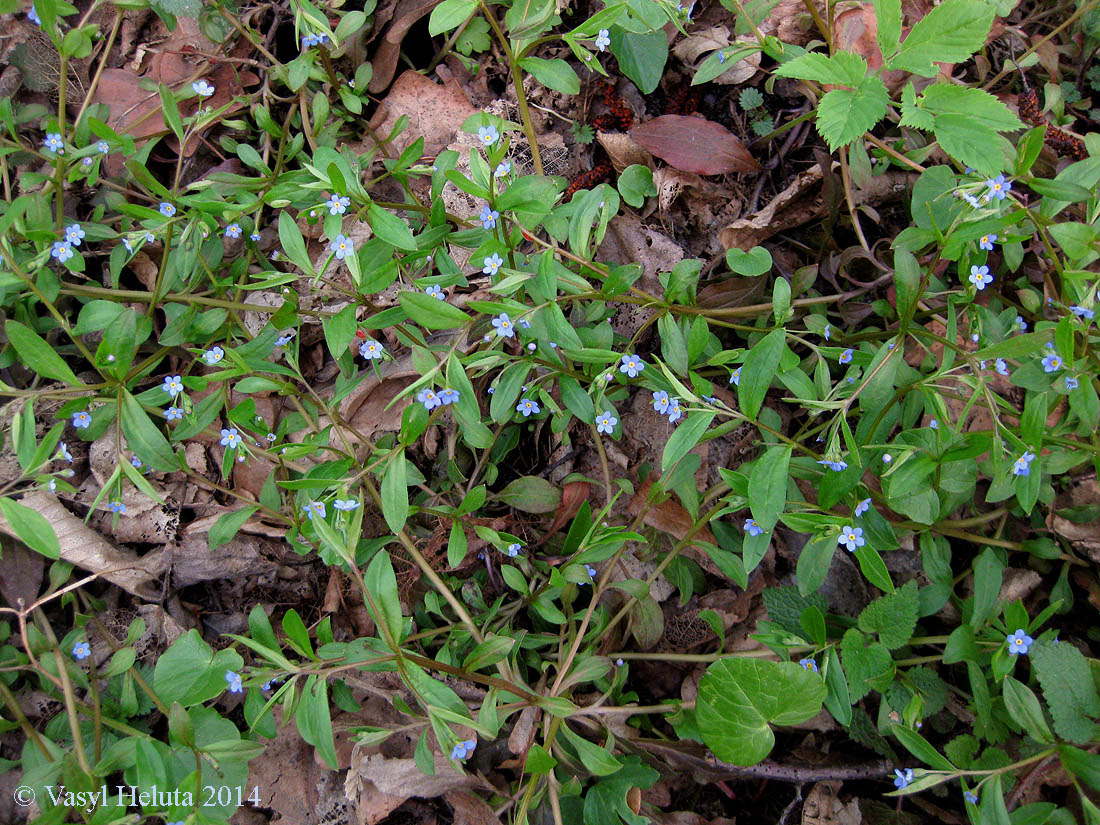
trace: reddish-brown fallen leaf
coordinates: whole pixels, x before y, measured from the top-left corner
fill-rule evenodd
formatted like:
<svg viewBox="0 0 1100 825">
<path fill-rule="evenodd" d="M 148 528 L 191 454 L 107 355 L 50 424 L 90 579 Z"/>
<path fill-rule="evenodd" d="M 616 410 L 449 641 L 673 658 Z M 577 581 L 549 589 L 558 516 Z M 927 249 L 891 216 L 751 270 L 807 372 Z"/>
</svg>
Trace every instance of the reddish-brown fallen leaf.
<svg viewBox="0 0 1100 825">
<path fill-rule="evenodd" d="M 716 175 L 731 172 L 750 172 L 762 169 L 738 138 L 718 123 L 697 117 L 674 115 L 663 115 L 640 125 L 630 132 L 632 139 L 641 146 L 679 170 L 702 175 Z"/>
</svg>

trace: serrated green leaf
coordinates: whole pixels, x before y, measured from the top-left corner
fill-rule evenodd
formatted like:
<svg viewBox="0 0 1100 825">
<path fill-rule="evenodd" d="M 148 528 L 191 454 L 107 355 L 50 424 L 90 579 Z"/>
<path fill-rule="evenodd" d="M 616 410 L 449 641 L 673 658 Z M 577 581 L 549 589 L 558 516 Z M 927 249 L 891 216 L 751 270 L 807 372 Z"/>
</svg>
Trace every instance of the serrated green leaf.
<svg viewBox="0 0 1100 825">
<path fill-rule="evenodd" d="M 841 51 L 832 56 L 816 53 L 806 54 L 782 64 L 773 71 L 775 75 L 819 82 L 823 84 L 846 86 L 856 88 L 862 84 L 867 74 L 868 65 L 865 59 L 853 52 Z"/>
<path fill-rule="evenodd" d="M 5 331 L 9 341 L 25 366 L 42 377 L 60 380 L 71 386 L 80 387 L 82 384 L 65 361 L 49 344 L 30 328 L 14 320 L 6 320 Z"/>
<path fill-rule="evenodd" d="M 800 594 L 798 588 L 794 586 L 766 587 L 761 594 L 769 619 L 795 635 L 804 637 L 801 621 L 802 614 L 808 607 L 815 607 L 823 613 L 828 612 L 828 602 L 820 592 L 814 592 L 804 595 Z"/>
<path fill-rule="evenodd" d="M 1024 126 L 1017 116 L 1012 113 L 1005 104 L 989 93 L 979 88 L 943 82 L 937 82 L 927 87 L 916 103 L 919 107 L 937 117 L 944 115 L 956 115 L 977 120 L 988 129 L 1000 132 L 1020 130 Z"/>
<path fill-rule="evenodd" d="M 873 4 L 876 20 L 878 45 L 883 58 L 888 58 L 895 52 L 899 45 L 902 27 L 902 13 L 901 0 L 874 0 Z"/>
<path fill-rule="evenodd" d="M 894 673 L 894 662 L 889 652 L 882 643 L 875 642 L 865 646 L 866 637 L 859 631 L 853 628 L 848 630 L 842 638 L 841 647 L 843 664 L 848 678 L 852 702 L 857 702 L 873 689 L 883 690 L 892 681 Z"/>
<path fill-rule="evenodd" d="M 915 628 L 918 615 L 918 591 L 916 579 L 909 581 L 899 589 L 874 601 L 861 612 L 858 622 L 860 629 L 867 633 L 878 633 L 880 641 L 888 649 L 897 649 L 909 641 Z"/>
<path fill-rule="evenodd" d="M 1086 744 L 1092 741 L 1098 731 L 1094 719 L 1100 715 L 1100 699 L 1086 657 L 1074 646 L 1066 642 L 1040 643 L 1032 644 L 1028 654 L 1050 710 L 1056 734 L 1063 739 L 1078 744 Z"/>
<path fill-rule="evenodd" d="M 994 8 L 981 0 L 947 0 L 916 23 L 901 45 L 896 56 L 886 62 L 886 68 L 890 70 L 906 70 L 925 77 L 933 77 L 940 69 L 932 64 L 939 62 L 954 63 L 963 61 L 983 46 L 993 21 Z"/>
<path fill-rule="evenodd" d="M 818 105 L 817 129 L 833 151 L 856 140 L 877 124 L 885 116 L 889 100 L 889 94 L 883 81 L 876 74 L 865 78 L 856 90 L 834 89 L 824 95 Z"/>
<path fill-rule="evenodd" d="M 992 129 L 986 127 L 979 121 L 966 116 L 951 114 L 945 114 L 935 117 L 934 134 L 941 147 L 947 154 L 973 168 L 980 174 L 991 177 L 998 175 L 1006 166 L 1005 158 L 998 148 L 997 133 Z"/>
</svg>

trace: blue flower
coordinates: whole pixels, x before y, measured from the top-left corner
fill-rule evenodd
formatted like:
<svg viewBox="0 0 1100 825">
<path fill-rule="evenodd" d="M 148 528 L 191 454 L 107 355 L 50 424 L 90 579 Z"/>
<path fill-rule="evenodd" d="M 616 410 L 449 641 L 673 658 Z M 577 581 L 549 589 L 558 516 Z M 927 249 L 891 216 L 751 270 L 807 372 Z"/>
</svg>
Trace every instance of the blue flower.
<svg viewBox="0 0 1100 825">
<path fill-rule="evenodd" d="M 75 644 L 72 650 L 72 654 L 75 659 L 79 661 L 90 657 L 91 653 L 89 642 L 83 641 Z"/>
<path fill-rule="evenodd" d="M 465 760 L 471 755 L 476 747 L 476 740 L 471 739 L 456 744 L 452 750 L 450 757 L 453 760 Z"/>
<path fill-rule="evenodd" d="M 231 223 L 226 227 L 225 234 L 226 237 L 236 239 L 241 237 L 242 233 L 242 229 L 238 223 Z"/>
<path fill-rule="evenodd" d="M 754 519 L 750 518 L 744 522 L 744 530 L 750 536 L 756 537 L 763 534 L 765 532 Z"/>
<path fill-rule="evenodd" d="M 1007 194 L 1012 188 L 1011 182 L 1007 181 L 1002 173 L 997 178 L 986 181 L 986 186 L 990 189 L 989 197 L 1002 200 L 1006 199 Z"/>
<path fill-rule="evenodd" d="M 354 247 L 353 242 L 342 234 L 338 234 L 329 245 L 330 250 L 334 253 L 337 260 L 342 260 L 350 253 L 354 252 Z"/>
<path fill-rule="evenodd" d="M 1041 362 L 1045 372 L 1047 373 L 1051 373 L 1055 372 L 1063 367 L 1063 361 L 1060 356 L 1055 353 L 1050 352 L 1043 358 Z"/>
<path fill-rule="evenodd" d="M 344 500 L 338 498 L 333 501 L 335 509 L 342 511 L 351 511 L 356 509 L 360 503 L 357 499 L 351 498 Z"/>
<path fill-rule="evenodd" d="M 1076 316 L 1085 318 L 1091 321 L 1094 317 L 1094 310 L 1078 305 L 1071 305 L 1069 308 Z"/>
<path fill-rule="evenodd" d="M 498 164 L 494 171 L 494 178 L 501 178 L 510 173 L 512 169 L 512 165 L 510 161 L 506 160 Z"/>
<path fill-rule="evenodd" d="M 505 552 L 510 557 L 514 558 L 518 556 L 523 546 L 519 543 L 510 543 Z"/>
<path fill-rule="evenodd" d="M 838 538 L 838 543 L 844 545 L 849 551 L 854 552 L 857 547 L 864 546 L 866 542 L 862 535 L 864 531 L 860 528 L 849 525 L 843 528 Z"/>
<path fill-rule="evenodd" d="M 52 248 L 51 255 L 62 263 L 73 257 L 74 254 L 70 244 L 66 241 L 55 241 Z"/>
<path fill-rule="evenodd" d="M 1020 476 L 1028 476 L 1030 472 L 1029 464 L 1036 458 L 1035 454 L 1025 450 L 1025 452 L 1019 458 L 1015 460 L 1013 468 L 1013 475 Z"/>
<path fill-rule="evenodd" d="M 192 83 L 192 88 L 195 93 L 202 97 L 209 97 L 213 95 L 215 90 L 214 86 L 210 84 L 207 80 L 203 79 Z"/>
<path fill-rule="evenodd" d="M 249 235 L 250 241 L 257 242 L 261 240 L 261 236 L 259 232 L 254 231 Z"/>
<path fill-rule="evenodd" d="M 173 217 L 177 210 L 173 204 L 166 202 L 160 202 L 158 209 L 161 214 L 166 217 Z"/>
<path fill-rule="evenodd" d="M 631 378 L 636 378 L 646 367 L 645 363 L 632 354 L 624 354 L 621 358 L 620 372 L 626 374 Z"/>
<path fill-rule="evenodd" d="M 82 228 L 79 223 L 75 223 L 66 227 L 64 240 L 71 245 L 79 247 L 83 238 L 86 236 L 86 233 Z"/>
<path fill-rule="evenodd" d="M 350 204 L 350 197 L 342 196 L 334 193 L 330 197 L 325 203 L 328 208 L 331 215 L 344 214 Z"/>
<path fill-rule="evenodd" d="M 458 401 L 460 397 L 460 393 L 456 390 L 449 388 L 445 388 L 439 391 L 438 397 L 441 405 L 449 405 Z"/>
<path fill-rule="evenodd" d="M 110 152 L 110 147 L 107 141 L 101 139 L 96 145 L 97 150 L 102 154 L 106 155 Z"/>
<path fill-rule="evenodd" d="M 1017 315 L 1015 322 L 1018 326 L 1021 333 L 1028 331 L 1028 325 L 1021 315 Z"/>
<path fill-rule="evenodd" d="M 73 457 L 67 446 L 63 441 L 59 443 L 59 456 L 71 464 L 73 461 Z"/>
<path fill-rule="evenodd" d="M 166 420 L 170 421 L 175 420 L 181 420 L 183 417 L 183 409 L 173 405 L 166 408 L 165 413 Z"/>
<path fill-rule="evenodd" d="M 882 461 L 887 464 L 891 463 L 893 459 L 892 454 L 887 453 L 882 456 Z"/>
<path fill-rule="evenodd" d="M 276 346 L 281 347 L 289 343 L 293 338 L 295 333 L 293 330 L 289 330 L 276 339 L 275 344 Z"/>
<path fill-rule="evenodd" d="M 798 664 L 804 669 L 817 673 L 819 670 L 818 666 L 815 660 L 811 658 L 804 658 L 799 660 Z"/>
<path fill-rule="evenodd" d="M 854 516 L 858 518 L 868 511 L 871 508 L 872 498 L 866 498 L 857 503 L 854 512 Z"/>
<path fill-rule="evenodd" d="M 973 265 L 971 271 L 968 280 L 975 285 L 976 289 L 980 291 L 993 281 L 993 277 L 989 274 L 989 269 L 987 265 L 980 266 Z"/>
<path fill-rule="evenodd" d="M 368 339 L 360 345 L 359 353 L 364 359 L 371 360 L 381 359 L 385 352 L 384 346 L 373 339 Z"/>
<path fill-rule="evenodd" d="M 484 229 L 489 230 L 496 227 L 499 216 L 499 212 L 491 209 L 489 205 L 483 205 L 479 216 Z"/>
<path fill-rule="evenodd" d="M 1007 636 L 1008 650 L 1009 654 L 1014 656 L 1028 653 L 1030 646 L 1034 643 L 1034 639 L 1028 635 L 1024 629 L 1018 629 L 1016 632 Z"/>
<path fill-rule="evenodd" d="M 441 405 L 442 403 L 436 393 L 430 389 L 424 389 L 419 392 L 417 396 L 417 401 L 421 402 L 427 410 L 431 410 Z"/>
<path fill-rule="evenodd" d="M 243 441 L 236 428 L 223 428 L 220 432 L 221 437 L 220 444 L 229 449 L 233 449 L 242 445 Z"/>
<path fill-rule="evenodd" d="M 829 341 L 831 337 L 831 324 L 827 323 L 824 329 L 823 334 L 826 341 Z"/>
<path fill-rule="evenodd" d="M 178 375 L 174 376 L 165 376 L 162 390 L 174 398 L 183 392 L 184 388 L 181 381 L 181 376 Z"/>
<path fill-rule="evenodd" d="M 968 193 L 964 193 L 963 196 L 966 201 L 974 208 L 979 208 L 981 204 L 977 197 Z"/>
<path fill-rule="evenodd" d="M 491 146 L 499 140 L 500 136 L 498 131 L 494 125 L 479 127 L 477 132 L 479 140 L 486 146 Z"/>
<path fill-rule="evenodd" d="M 979 795 L 971 791 L 964 791 L 963 795 L 966 802 L 973 805 L 977 805 L 979 801 Z"/>
<path fill-rule="evenodd" d="M 597 425 L 597 432 L 600 433 L 612 434 L 615 426 L 618 422 L 618 418 L 614 416 L 612 411 L 605 411 L 596 416 L 595 422 Z"/>
<path fill-rule="evenodd" d="M 594 580 L 597 574 L 597 569 L 593 566 L 589 564 L 585 564 L 585 569 L 590 579 Z M 587 584 L 587 582 L 579 582 L 580 585 Z"/>
<path fill-rule="evenodd" d="M 52 151 L 60 154 L 64 154 L 64 144 L 60 133 L 47 133 L 43 142 L 43 148 L 48 151 Z"/>
<path fill-rule="evenodd" d="M 495 252 L 490 256 L 485 256 L 483 263 L 483 274 L 495 276 L 503 264 L 503 259 Z"/>
<path fill-rule="evenodd" d="M 610 45 L 609 30 L 607 29 L 600 29 L 598 35 L 595 41 L 595 46 L 602 52 Z"/>
<path fill-rule="evenodd" d="M 126 514 L 126 506 L 120 501 L 112 501 L 109 505 L 109 511 L 119 514 Z"/>
<path fill-rule="evenodd" d="M 719 51 L 718 56 L 718 62 L 723 65 L 727 59 L 725 51 Z"/>
<path fill-rule="evenodd" d="M 507 313 L 502 313 L 492 320 L 492 325 L 496 330 L 498 337 L 511 338 L 515 336 L 514 326 Z"/>
<path fill-rule="evenodd" d="M 979 244 L 980 249 L 990 251 L 994 248 L 994 242 L 998 240 L 998 236 L 995 234 L 990 234 L 981 236 Z"/>
<path fill-rule="evenodd" d="M 994 365 L 996 372 L 999 374 L 1007 376 L 1009 373 L 1008 367 L 1006 361 L 1002 358 L 997 358 Z"/>
<path fill-rule="evenodd" d="M 653 393 L 653 404 L 654 410 L 663 415 L 666 414 L 669 406 L 670 400 L 667 392 L 663 391 L 657 391 Z"/>
<path fill-rule="evenodd" d="M 848 465 L 842 460 L 837 460 L 835 461 L 827 459 L 817 461 L 817 463 L 827 466 L 831 471 L 840 472 L 847 469 Z"/>
<path fill-rule="evenodd" d="M 302 51 L 314 46 L 319 45 L 320 41 L 316 34 L 309 33 L 301 38 Z"/>
<path fill-rule="evenodd" d="M 930 429 L 934 429 L 932 430 L 938 429 L 939 425 L 937 420 L 933 418 L 933 419 L 930 420 L 929 425 Z"/>
<path fill-rule="evenodd" d="M 38 26 L 42 25 L 40 17 L 37 12 L 36 7 L 32 4 L 31 9 L 27 13 L 27 18 L 33 23 Z"/>
<path fill-rule="evenodd" d="M 1070 376 L 1065 376 L 1065 385 L 1067 390 L 1072 391 L 1077 389 L 1079 385 L 1078 379 Z"/>
<path fill-rule="evenodd" d="M 741 375 L 742 367 L 738 367 L 733 371 L 731 375 L 728 383 L 739 386 L 739 383 Z"/>
<path fill-rule="evenodd" d="M 681 411 L 679 399 L 674 397 L 670 401 L 668 412 L 669 423 L 674 423 L 682 417 L 682 411 Z"/>
<path fill-rule="evenodd" d="M 847 364 L 851 363 L 854 353 L 853 349 L 849 348 L 842 352 L 838 359 L 840 364 Z"/>
<path fill-rule="evenodd" d="M 318 515 L 321 518 L 325 518 L 327 514 L 325 504 L 322 502 L 317 501 L 313 502 L 310 502 L 302 506 L 302 510 L 305 516 L 308 520 L 312 520 L 314 514 Z"/>
<path fill-rule="evenodd" d="M 131 463 L 134 467 L 139 469 L 144 466 L 142 461 L 136 456 L 131 457 Z"/>
<path fill-rule="evenodd" d="M 425 294 L 444 301 L 445 297 L 439 285 L 434 284 L 425 288 Z"/>
<path fill-rule="evenodd" d="M 244 690 L 241 676 L 233 671 L 227 670 L 223 676 L 228 684 L 229 691 L 232 693 L 243 693 Z"/>
<path fill-rule="evenodd" d="M 532 414 L 537 414 L 542 410 L 536 401 L 529 399 L 522 399 L 516 407 L 516 411 L 522 413 L 524 417 L 528 417 Z"/>
<path fill-rule="evenodd" d="M 907 787 L 913 780 L 914 775 L 913 770 L 908 768 L 904 770 L 896 769 L 894 770 L 895 775 L 894 784 L 896 789 L 901 790 Z"/>
<path fill-rule="evenodd" d="M 219 346 L 215 345 L 215 346 L 203 353 L 203 357 L 206 364 L 210 366 L 213 366 L 221 362 L 224 358 L 224 350 Z"/>
</svg>

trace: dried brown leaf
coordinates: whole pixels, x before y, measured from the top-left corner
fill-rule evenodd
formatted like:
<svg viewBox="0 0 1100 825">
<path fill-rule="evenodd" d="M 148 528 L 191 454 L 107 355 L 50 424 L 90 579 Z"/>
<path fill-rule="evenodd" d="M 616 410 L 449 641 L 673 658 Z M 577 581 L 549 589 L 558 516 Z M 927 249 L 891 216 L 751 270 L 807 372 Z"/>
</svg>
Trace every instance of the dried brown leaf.
<svg viewBox="0 0 1100 825">
<path fill-rule="evenodd" d="M 751 172 L 760 170 L 760 166 L 737 137 L 719 124 L 702 118 L 676 115 L 662 115 L 637 127 L 629 133 L 636 143 L 676 168 L 688 172 L 704 175 L 717 175 L 732 172 Z"/>
</svg>

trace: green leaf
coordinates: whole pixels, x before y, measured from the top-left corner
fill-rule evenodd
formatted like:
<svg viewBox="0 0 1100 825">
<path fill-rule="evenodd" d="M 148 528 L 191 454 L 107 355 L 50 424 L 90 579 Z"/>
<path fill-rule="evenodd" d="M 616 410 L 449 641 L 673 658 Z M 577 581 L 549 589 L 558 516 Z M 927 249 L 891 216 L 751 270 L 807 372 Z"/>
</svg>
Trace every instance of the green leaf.
<svg viewBox="0 0 1100 825">
<path fill-rule="evenodd" d="M 368 567 L 365 578 L 366 587 L 382 615 L 374 618 L 386 627 L 395 644 L 400 642 L 404 621 L 398 596 L 397 581 L 388 552 L 383 548 L 377 552 Z"/>
<path fill-rule="evenodd" d="M 662 473 L 666 473 L 680 461 L 692 448 L 696 446 L 704 433 L 717 414 L 716 412 L 704 411 L 689 414 L 686 421 L 676 429 L 666 443 L 662 456 Z"/>
<path fill-rule="evenodd" d="M 764 274 L 770 271 L 773 265 L 773 260 L 771 254 L 766 248 L 757 246 L 747 252 L 737 248 L 727 249 L 726 262 L 732 272 L 747 276 L 756 276 Z"/>
<path fill-rule="evenodd" d="M 796 570 L 796 577 L 799 591 L 803 596 L 807 596 L 817 590 L 823 584 L 831 564 L 831 560 L 837 548 L 836 537 L 827 535 L 817 537 L 810 541 L 803 549 L 798 559 Z"/>
<path fill-rule="evenodd" d="M 918 616 L 918 590 L 917 583 L 915 578 L 893 593 L 884 596 L 874 601 L 861 612 L 858 620 L 859 628 L 867 633 L 878 633 L 880 641 L 888 649 L 896 649 L 906 644 L 912 636 Z"/>
<path fill-rule="evenodd" d="M 429 35 L 434 36 L 455 29 L 469 18 L 477 8 L 477 0 L 445 0 L 432 10 L 428 23 Z"/>
<path fill-rule="evenodd" d="M 906 70 L 925 77 L 934 77 L 940 69 L 932 64 L 937 62 L 956 63 L 963 61 L 983 46 L 995 16 L 993 7 L 982 0 L 947 0 L 916 23 L 902 44 L 896 56 L 886 62 L 886 68 L 890 70 Z"/>
<path fill-rule="evenodd" d="M 756 45 L 739 45 L 735 47 L 717 50 L 699 65 L 692 80 L 691 86 L 700 85 L 711 81 L 728 71 L 731 67 L 760 51 L 760 47 Z"/>
<path fill-rule="evenodd" d="M 643 33 L 628 32 L 618 27 L 612 27 L 611 32 L 611 50 L 619 62 L 619 68 L 627 77 L 635 83 L 643 94 L 650 94 L 657 88 L 664 71 L 668 53 L 668 39 L 662 30 Z"/>
<path fill-rule="evenodd" d="M 60 555 L 59 541 L 48 520 L 37 511 L 7 497 L 1 497 L 0 502 L 0 509 L 10 528 L 20 540 L 33 550 L 51 559 L 58 559 Z"/>
<path fill-rule="evenodd" d="M 140 404 L 127 390 L 122 389 L 119 416 L 120 425 L 129 447 L 146 465 L 155 470 L 163 472 L 169 472 L 179 469 L 179 462 L 168 441 L 158 428 L 154 425 Z"/>
<path fill-rule="evenodd" d="M 6 320 L 5 331 L 9 341 L 25 366 L 42 377 L 59 380 L 71 386 L 78 387 L 83 386 L 64 359 L 49 344 L 30 328 L 14 320 Z"/>
<path fill-rule="evenodd" d="M 807 638 L 802 626 L 801 617 L 807 609 L 814 608 L 823 613 L 828 611 L 828 602 L 822 594 L 815 592 L 803 596 L 794 585 L 765 588 L 762 593 L 763 602 L 769 619 L 795 635 Z"/>
<path fill-rule="evenodd" d="M 399 296 L 401 307 L 413 321 L 427 329 L 448 329 L 461 326 L 471 319 L 461 310 L 445 301 L 441 301 L 425 293 L 408 290 L 403 290 Z"/>
<path fill-rule="evenodd" d="M 565 60 L 528 57 L 519 61 L 519 66 L 533 76 L 544 86 L 552 90 L 571 95 L 578 94 L 580 90 L 580 81 L 575 71 Z"/>
<path fill-rule="evenodd" d="M 1003 681 L 1003 694 L 1006 708 L 1013 719 L 1026 733 L 1039 742 L 1050 745 L 1054 740 L 1042 711 L 1039 701 L 1032 690 L 1011 676 L 1006 676 Z"/>
<path fill-rule="evenodd" d="M 748 497 L 753 518 L 764 531 L 772 530 L 786 503 L 789 463 L 791 455 L 791 447 L 786 445 L 768 448 L 765 454 L 755 461 L 749 478 Z"/>
<path fill-rule="evenodd" d="M 323 331 L 329 351 L 335 360 L 339 360 L 347 351 L 356 330 L 356 307 L 355 303 L 349 303 L 346 307 L 334 315 L 326 317 L 322 320 Z M 248 392 L 240 386 L 245 382 L 241 382 L 237 384 L 237 392 Z"/>
<path fill-rule="evenodd" d="M 165 84 L 159 83 L 158 90 L 161 102 L 161 108 L 164 120 L 179 141 L 183 142 L 184 134 L 182 120 L 178 106 L 170 89 Z"/>
<path fill-rule="evenodd" d="M 843 664 L 848 678 L 852 703 L 857 702 L 873 689 L 884 690 L 894 678 L 894 663 L 889 651 L 880 643 L 875 642 L 865 646 L 866 637 L 855 628 L 847 630 L 842 639 L 841 646 Z"/>
<path fill-rule="evenodd" d="M 772 331 L 752 347 L 745 359 L 738 388 L 738 397 L 740 408 L 744 415 L 751 419 L 755 419 L 760 410 L 765 396 L 771 384 L 785 348 L 785 330 L 781 328 Z"/>
<path fill-rule="evenodd" d="M 368 221 L 376 236 L 381 240 L 399 249 L 407 251 L 414 251 L 418 248 L 416 242 L 408 225 L 402 219 L 372 202 L 368 208 Z"/>
<path fill-rule="evenodd" d="M 854 90 L 844 89 L 834 89 L 826 93 L 819 102 L 817 114 L 817 129 L 828 144 L 831 151 L 855 141 L 873 127 L 885 116 L 889 100 L 889 94 L 881 78 L 876 75 L 869 75 Z"/>
<path fill-rule="evenodd" d="M 514 41 L 530 37 L 535 37 L 546 29 L 552 20 L 557 10 L 556 0 L 516 0 L 507 11 L 505 19 L 509 34 Z"/>
<path fill-rule="evenodd" d="M 951 114 L 944 114 L 935 118 L 934 134 L 942 149 L 953 157 L 978 171 L 980 174 L 992 177 L 1000 173 L 1005 166 L 1005 159 L 1000 151 L 994 151 L 998 144 L 996 132 L 986 127 L 979 121 L 967 116 Z"/>
<path fill-rule="evenodd" d="M 1058 749 L 1060 761 L 1066 770 L 1084 782 L 1093 789 L 1100 791 L 1100 756 L 1071 746 L 1063 746 Z"/>
<path fill-rule="evenodd" d="M 309 276 L 315 277 L 316 273 L 307 252 L 302 234 L 294 219 L 288 211 L 280 211 L 278 227 L 280 243 L 283 252 L 292 263 Z"/>
<path fill-rule="evenodd" d="M 401 448 L 391 459 L 382 477 L 381 491 L 383 515 L 387 524 L 394 533 L 400 532 L 404 527 L 409 514 L 410 505 L 408 495 L 407 469 L 404 448 Z"/>
<path fill-rule="evenodd" d="M 239 510 L 223 514 L 211 528 L 208 535 L 208 541 L 211 549 L 216 549 L 230 541 L 236 534 L 251 515 L 260 508 L 256 505 L 249 505 Z"/>
<path fill-rule="evenodd" d="M 505 636 L 491 635 L 472 649 L 463 662 L 462 669 L 468 671 L 476 671 L 494 664 L 504 659 L 515 645 L 516 640 Z"/>
<path fill-rule="evenodd" d="M 955 770 L 954 766 L 934 747 L 918 733 L 910 728 L 899 725 L 892 730 L 894 734 L 901 744 L 915 756 L 920 759 L 934 769 L 950 771 Z"/>
<path fill-rule="evenodd" d="M 561 501 L 561 493 L 560 489 L 548 481 L 538 476 L 522 476 L 509 483 L 496 497 L 519 510 L 532 513 L 550 513 L 556 511 Z"/>
<path fill-rule="evenodd" d="M 861 85 L 867 75 L 868 65 L 865 59 L 853 52 L 841 51 L 831 56 L 816 52 L 803 55 L 780 65 L 773 72 L 776 76 L 815 81 L 824 84 L 845 86 L 855 88 Z"/>
<path fill-rule="evenodd" d="M 175 641 L 158 659 L 153 672 L 153 687 L 156 694 L 168 706 L 177 701 L 186 708 L 205 702 L 220 695 L 229 686 L 224 677 L 226 671 L 239 672 L 243 665 L 242 657 L 234 650 L 226 648 L 216 652 L 202 639 L 197 630 L 192 629 Z"/>
<path fill-rule="evenodd" d="M 334 770 L 340 769 L 335 748 L 326 680 L 317 674 L 311 674 L 307 680 L 302 692 L 300 701 L 295 718 L 296 723 L 303 740 L 317 748 L 318 753 L 329 767 Z"/>
<path fill-rule="evenodd" d="M 864 575 L 870 583 L 887 593 L 893 593 L 895 589 L 888 571 L 882 558 L 878 551 L 869 545 L 865 545 L 857 548 L 854 554 Z"/>
<path fill-rule="evenodd" d="M 999 132 L 1014 131 L 1023 128 L 1023 124 L 1008 108 L 1005 104 L 989 93 L 976 87 L 964 86 L 943 82 L 937 82 L 926 88 L 918 100 L 916 105 L 938 118 L 944 115 L 955 115 L 972 120 L 983 125 L 986 129 Z"/>
<path fill-rule="evenodd" d="M 638 209 L 645 203 L 645 198 L 655 196 L 657 191 L 653 181 L 652 171 L 648 167 L 638 164 L 631 164 L 620 175 L 617 184 L 618 189 L 624 200 L 630 205 Z"/>
<path fill-rule="evenodd" d="M 825 684 L 818 675 L 804 669 L 795 663 L 734 658 L 721 660 L 709 666 L 699 685 L 696 709 L 699 729 L 706 744 L 718 759 L 737 765 L 753 765 L 763 760 L 775 744 L 770 724 L 793 725 L 806 721 L 820 712 L 826 693 Z"/>
<path fill-rule="evenodd" d="M 622 767 L 622 763 L 607 750 L 591 742 L 572 731 L 564 722 L 559 729 L 577 753 L 584 766 L 588 771 L 597 776 L 607 776 L 618 772 Z"/>
<path fill-rule="evenodd" d="M 1050 710 L 1056 734 L 1063 739 L 1078 744 L 1086 744 L 1092 741 L 1098 731 L 1094 719 L 1100 715 L 1100 700 L 1088 662 L 1082 653 L 1072 644 L 1066 642 L 1034 643 L 1028 653 Z"/>
<path fill-rule="evenodd" d="M 885 59 L 894 54 L 898 47 L 900 41 L 902 26 L 902 13 L 901 0 L 874 0 L 873 6 L 875 12 L 877 28 L 877 39 L 881 54 Z"/>
</svg>

